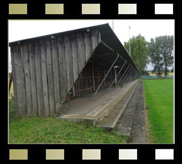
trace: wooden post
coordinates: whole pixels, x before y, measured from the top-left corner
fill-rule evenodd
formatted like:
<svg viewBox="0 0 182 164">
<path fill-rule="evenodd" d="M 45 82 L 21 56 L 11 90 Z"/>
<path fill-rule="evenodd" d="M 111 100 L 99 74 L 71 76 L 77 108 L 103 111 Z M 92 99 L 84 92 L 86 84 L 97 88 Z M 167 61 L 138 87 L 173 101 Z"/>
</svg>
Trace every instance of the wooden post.
<svg viewBox="0 0 182 164">
<path fill-rule="evenodd" d="M 105 87 L 106 87 L 106 83 L 107 77 L 106 80 L 104 82 Z M 104 78 L 105 76 L 105 67 L 104 69 Z"/>
<path fill-rule="evenodd" d="M 93 88 L 95 92 L 95 83 L 94 70 L 94 65 L 92 65 L 92 74 L 93 84 Z"/>
<path fill-rule="evenodd" d="M 110 82 L 111 84 L 113 79 L 112 78 L 112 73 L 113 71 L 111 69 L 111 80 Z"/>
<path fill-rule="evenodd" d="M 12 72 L 10 77 L 9 84 L 9 92 L 10 92 L 12 80 Z"/>
<path fill-rule="evenodd" d="M 76 96 L 75 93 L 75 88 L 73 84 L 73 96 L 75 97 Z"/>
</svg>

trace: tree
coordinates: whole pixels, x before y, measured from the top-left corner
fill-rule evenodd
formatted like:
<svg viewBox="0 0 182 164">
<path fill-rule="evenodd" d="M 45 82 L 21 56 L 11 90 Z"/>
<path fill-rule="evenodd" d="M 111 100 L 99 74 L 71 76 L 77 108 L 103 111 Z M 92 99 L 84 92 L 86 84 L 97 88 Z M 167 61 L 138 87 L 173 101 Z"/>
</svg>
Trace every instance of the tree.
<svg viewBox="0 0 182 164">
<path fill-rule="evenodd" d="M 163 71 L 163 60 L 162 56 L 159 51 L 159 40 L 156 38 L 154 41 L 153 37 L 150 42 L 149 44 L 148 42 L 149 54 L 150 60 L 151 62 L 154 66 L 154 68 L 152 72 L 155 72 L 158 77 L 160 77 L 163 72 L 162 69 Z"/>
<path fill-rule="evenodd" d="M 154 41 L 153 37 L 150 42 L 149 44 L 148 42 L 149 54 L 150 60 L 153 65 L 154 65 L 154 70 L 152 71 L 156 72 L 156 73 L 159 78 L 164 71 L 166 77 L 168 73 L 169 72 L 168 67 L 172 65 L 173 63 L 173 36 L 158 36 L 160 37 L 156 37 Z"/>
<path fill-rule="evenodd" d="M 140 35 L 139 35 L 135 37 L 133 37 L 130 39 L 131 53 L 131 57 L 135 63 L 140 73 L 140 75 L 144 74 L 146 71 L 145 72 L 146 66 L 149 63 L 148 54 L 149 51 L 148 50 L 147 43 L 144 37 Z M 125 42 L 124 45 L 124 46 L 128 51 L 129 53 L 129 42 Z"/>
<path fill-rule="evenodd" d="M 173 36 L 163 36 L 159 37 L 161 42 L 160 47 L 160 53 L 162 54 L 164 62 L 164 71 L 166 77 L 168 73 L 169 72 L 168 67 L 172 65 L 173 63 Z"/>
</svg>

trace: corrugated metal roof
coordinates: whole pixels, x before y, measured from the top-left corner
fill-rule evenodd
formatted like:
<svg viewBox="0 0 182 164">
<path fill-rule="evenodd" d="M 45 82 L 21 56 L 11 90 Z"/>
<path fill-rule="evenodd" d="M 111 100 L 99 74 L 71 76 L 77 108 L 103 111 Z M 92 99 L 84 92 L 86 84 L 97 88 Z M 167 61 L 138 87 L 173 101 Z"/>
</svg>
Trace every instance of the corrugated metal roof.
<svg viewBox="0 0 182 164">
<path fill-rule="evenodd" d="M 126 60 L 127 62 L 128 63 L 139 72 L 134 62 L 122 44 L 119 40 L 116 35 L 108 24 L 104 24 L 102 25 L 92 26 L 69 31 L 57 33 L 32 38 L 10 42 L 9 45 L 14 44 L 18 42 L 22 42 L 39 39 L 58 35 L 61 35 L 73 33 L 80 32 L 90 29 L 99 29 L 101 33 L 101 39 L 103 43 L 100 43 L 93 54 L 92 55 L 91 59 L 94 60 L 94 55 L 99 56 L 100 56 L 100 61 L 97 57 L 97 62 L 104 62 L 101 57 L 103 54 L 107 54 L 109 55 L 105 56 L 102 57 L 112 62 L 114 61 L 116 57 L 116 53 L 118 53 L 122 59 Z M 118 59 L 116 65 L 121 63 L 121 59 Z M 108 64 L 106 65 L 111 65 L 109 64 Z M 113 52 L 114 50 L 114 54 Z M 105 63 L 107 63 L 106 61 Z"/>
</svg>

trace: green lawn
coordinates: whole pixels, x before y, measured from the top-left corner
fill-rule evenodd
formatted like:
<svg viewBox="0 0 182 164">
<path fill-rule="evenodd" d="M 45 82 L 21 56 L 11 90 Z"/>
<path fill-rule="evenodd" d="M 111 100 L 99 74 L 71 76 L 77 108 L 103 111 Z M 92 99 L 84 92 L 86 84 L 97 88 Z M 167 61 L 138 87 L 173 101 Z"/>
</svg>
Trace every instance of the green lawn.
<svg viewBox="0 0 182 164">
<path fill-rule="evenodd" d="M 145 97 L 146 99 L 146 105 L 148 109 L 148 115 L 150 126 L 151 137 L 154 143 L 173 143 L 173 133 L 173 84 L 173 80 L 171 79 L 163 79 L 159 80 L 143 80 L 144 82 Z"/>
<path fill-rule="evenodd" d="M 83 123 L 71 123 L 63 121 L 56 120 L 55 118 L 26 118 L 24 119 L 20 119 L 10 123 L 9 128 L 9 143 L 125 143 L 126 138 L 120 136 L 115 133 L 117 132 L 107 132 L 100 128 L 96 128 L 91 125 Z"/>
<path fill-rule="evenodd" d="M 9 100 L 9 143 L 126 143 L 128 138 L 127 137 L 123 137 L 119 135 L 114 131 L 112 132 L 108 132 L 100 128 L 93 127 L 92 125 L 83 123 L 72 123 L 58 120 L 58 119 L 52 117 L 48 118 L 40 118 L 36 117 L 32 118 L 24 118 L 20 119 L 15 117 L 14 107 L 14 103 L 12 95 L 13 95 L 13 89 L 11 89 Z"/>
</svg>

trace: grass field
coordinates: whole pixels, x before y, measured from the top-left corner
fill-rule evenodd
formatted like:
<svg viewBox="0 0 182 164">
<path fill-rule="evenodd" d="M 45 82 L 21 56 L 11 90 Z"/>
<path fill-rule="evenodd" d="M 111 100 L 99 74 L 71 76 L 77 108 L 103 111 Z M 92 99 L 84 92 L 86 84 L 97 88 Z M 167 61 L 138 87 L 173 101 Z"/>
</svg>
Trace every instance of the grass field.
<svg viewBox="0 0 182 164">
<path fill-rule="evenodd" d="M 12 87 L 10 92 L 9 103 L 9 143 L 64 143 L 117 143 L 126 143 L 128 138 L 127 137 L 123 137 L 117 134 L 115 131 L 111 132 L 104 131 L 102 128 L 98 128 L 91 126 L 93 125 L 82 123 L 72 123 L 58 120 L 58 119 L 52 117 L 46 118 L 40 118 L 36 117 L 32 118 L 24 118 L 20 119 L 15 117 L 14 107 L 13 92 L 13 87 Z"/>
<path fill-rule="evenodd" d="M 12 85 L 9 98 L 9 143 L 72 143 L 126 143 L 128 139 L 127 137 L 123 137 L 118 135 L 115 131 L 111 132 L 104 131 L 102 128 L 96 128 L 89 124 L 81 123 L 72 123 L 58 120 L 52 117 L 48 118 L 37 118 L 39 117 L 31 118 L 25 118 L 21 119 L 15 117 L 14 107 L 13 92 L 13 82 Z M 163 79 L 161 80 L 144 80 L 144 86 L 147 110 L 148 110 L 148 115 L 150 126 L 151 140 L 155 143 L 173 143 L 173 79 Z"/>
<path fill-rule="evenodd" d="M 151 139 L 152 139 L 154 143 L 173 143 L 173 80 L 171 79 L 165 79 L 161 80 L 144 80 L 144 88 L 145 92 L 146 104 L 148 111 L 148 115 L 150 126 Z"/>
</svg>

